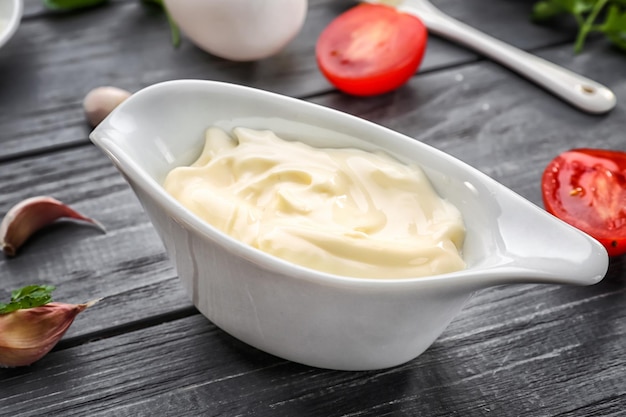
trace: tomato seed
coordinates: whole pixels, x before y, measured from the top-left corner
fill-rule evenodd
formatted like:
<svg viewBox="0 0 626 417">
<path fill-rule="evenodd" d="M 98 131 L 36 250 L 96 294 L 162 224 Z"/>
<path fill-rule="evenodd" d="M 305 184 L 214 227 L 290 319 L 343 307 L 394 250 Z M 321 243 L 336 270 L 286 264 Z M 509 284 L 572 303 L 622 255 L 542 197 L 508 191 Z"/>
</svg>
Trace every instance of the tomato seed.
<svg viewBox="0 0 626 417">
<path fill-rule="evenodd" d="M 584 189 L 581 187 L 577 187 L 569 191 L 570 196 L 576 196 L 580 195 L 580 196 L 584 195 Z"/>
</svg>

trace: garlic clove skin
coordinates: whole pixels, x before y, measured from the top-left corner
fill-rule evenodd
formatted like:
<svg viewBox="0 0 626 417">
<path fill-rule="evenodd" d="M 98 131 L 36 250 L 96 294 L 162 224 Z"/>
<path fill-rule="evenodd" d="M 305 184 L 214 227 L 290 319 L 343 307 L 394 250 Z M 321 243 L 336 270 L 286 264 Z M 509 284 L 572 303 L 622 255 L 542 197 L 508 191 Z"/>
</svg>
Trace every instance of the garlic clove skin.
<svg viewBox="0 0 626 417">
<path fill-rule="evenodd" d="M 0 242 L 3 252 L 8 256 L 15 256 L 18 250 L 29 237 L 37 231 L 42 228 L 61 218 L 68 218 L 90 223 L 105 233 L 104 226 L 97 221 L 88 217 L 84 216 L 58 200 L 48 196 L 38 196 L 23 200 L 11 208 L 7 213 L 0 224 Z"/>
<path fill-rule="evenodd" d="M 123 89 L 111 86 L 104 86 L 95 88 L 88 92 L 83 101 L 83 107 L 86 118 L 92 127 L 97 126 L 112 111 L 121 103 L 131 96 L 130 92 Z"/>
<path fill-rule="evenodd" d="M 17 310 L 7 314 L 0 315 L 0 367 L 16 367 L 29 365 L 45 356 L 57 343 L 69 328 L 78 314 L 94 304 L 100 300 L 96 300 L 82 304 L 51 303 L 38 307 Z"/>
</svg>

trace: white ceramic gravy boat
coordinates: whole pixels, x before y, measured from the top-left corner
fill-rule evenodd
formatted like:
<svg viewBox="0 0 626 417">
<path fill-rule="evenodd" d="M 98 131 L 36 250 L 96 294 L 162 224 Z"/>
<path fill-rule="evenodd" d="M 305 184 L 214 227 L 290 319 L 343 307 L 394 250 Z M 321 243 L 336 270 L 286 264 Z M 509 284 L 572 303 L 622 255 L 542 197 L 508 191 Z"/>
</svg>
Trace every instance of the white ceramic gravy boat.
<svg viewBox="0 0 626 417">
<path fill-rule="evenodd" d="M 439 336 L 473 292 L 489 286 L 525 282 L 589 285 L 601 280 L 609 266 L 606 250 L 595 240 L 559 220 L 472 167 L 421 142 L 359 118 L 307 102 L 241 86 L 209 81 L 180 80 L 158 84 L 137 92 L 115 110 L 92 133 L 90 139 L 107 154 L 132 187 L 150 217 L 191 299 L 200 312 L 222 329 L 246 343 L 283 358 L 313 366 L 344 370 L 365 370 L 396 366 L 417 357 Z M 213 124 L 228 130 L 237 126 L 272 130 L 285 138 L 301 140 L 315 146 L 356 147 L 368 150 L 384 150 L 401 161 L 419 163 L 439 193 L 462 210 L 467 230 L 463 251 L 468 269 L 455 273 L 421 278 L 378 280 L 335 276 L 291 264 L 236 241 L 193 215 L 165 192 L 161 185 L 169 169 L 192 162 L 202 149 L 204 130 Z"/>
</svg>

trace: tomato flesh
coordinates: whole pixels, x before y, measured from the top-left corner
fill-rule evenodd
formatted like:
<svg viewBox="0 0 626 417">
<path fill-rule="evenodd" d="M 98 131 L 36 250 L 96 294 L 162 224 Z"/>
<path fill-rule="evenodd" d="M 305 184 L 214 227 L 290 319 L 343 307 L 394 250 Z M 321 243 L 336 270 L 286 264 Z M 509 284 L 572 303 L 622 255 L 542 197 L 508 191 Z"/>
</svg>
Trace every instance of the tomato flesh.
<svg viewBox="0 0 626 417">
<path fill-rule="evenodd" d="M 543 199 L 546 210 L 575 227 L 589 234 L 604 245 L 611 257 L 626 253 L 626 152 L 597 149 L 582 148 L 564 152 L 550 162 L 543 173 L 542 182 Z"/>
<path fill-rule="evenodd" d="M 316 47 L 316 57 L 319 68 L 326 78 L 341 91 L 358 96 L 371 96 L 394 90 L 404 84 L 418 69 L 423 57 L 427 41 L 427 31 L 421 20 L 414 16 L 399 12 L 391 6 L 363 3 L 341 14 L 326 27 L 319 37 Z"/>
</svg>

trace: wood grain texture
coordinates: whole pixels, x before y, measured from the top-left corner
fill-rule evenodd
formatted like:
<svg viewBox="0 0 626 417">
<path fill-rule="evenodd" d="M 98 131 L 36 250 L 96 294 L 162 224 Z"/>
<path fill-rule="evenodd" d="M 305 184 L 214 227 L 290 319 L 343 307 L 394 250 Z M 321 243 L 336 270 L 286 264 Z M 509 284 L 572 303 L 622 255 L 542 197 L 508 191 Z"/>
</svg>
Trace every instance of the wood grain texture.
<svg viewBox="0 0 626 417">
<path fill-rule="evenodd" d="M 3 382 L 0 409 L 19 415 L 81 415 L 87 412 L 98 415 L 175 415 L 181 411 L 201 415 L 482 415 L 491 411 L 499 415 L 619 415 L 626 402 L 624 345 L 626 339 L 625 316 L 624 260 L 615 261 L 605 282 L 594 287 L 514 286 L 491 289 L 477 294 L 431 349 L 415 361 L 391 370 L 363 373 L 341 373 L 302 367 L 261 353 L 229 338 L 198 315 L 139 330 L 57 351 L 32 368 L 0 371 Z M 80 301 L 104 294 L 109 298 L 80 316 L 66 340 L 80 339 L 117 326 L 132 328 L 136 322 L 188 305 L 139 205 L 109 162 L 94 148 L 86 146 L 4 164 L 0 184 L 4 184 L 3 195 L 17 199 L 28 191 L 34 175 L 38 177 L 36 192 L 54 194 L 104 222 L 110 230 L 108 235 L 97 235 L 92 229 L 61 225 L 37 236 L 18 257 L 0 265 L 10 282 L 20 283 L 24 271 L 34 272 L 33 264 L 41 265 L 39 278 L 59 285 L 59 295 Z M 533 152 L 556 126 L 564 126 L 563 121 L 541 118 L 537 112 L 537 125 L 547 124 L 543 134 L 517 138 L 504 135 L 482 139 L 484 144 L 501 140 L 502 153 L 494 154 L 492 149 L 480 150 L 468 132 L 458 135 L 463 118 L 446 119 L 436 131 L 432 144 L 479 163 L 479 167 L 539 204 L 537 176 L 550 152 Z M 504 106 L 473 122 L 487 127 L 495 116 L 503 126 L 516 126 L 520 114 L 528 114 L 534 102 L 526 97 L 515 104 L 517 110 Z M 602 123 L 619 123 L 621 109 L 605 118 L 583 118 L 598 123 L 582 130 L 585 123 L 568 128 L 566 135 L 581 146 Z M 476 70 L 488 81 L 509 76 L 493 66 L 482 64 L 464 68 L 464 78 Z M 402 107 L 387 102 L 385 116 L 370 117 L 400 129 L 411 129 L 390 115 Z M 428 75 L 428 86 L 444 86 L 455 70 Z M 490 100 L 500 104 L 510 91 L 493 87 Z M 601 140 L 595 136 L 593 144 L 620 145 L 611 134 Z M 460 97 L 442 101 L 441 107 L 457 102 L 460 109 L 467 105 Z M 356 102 L 339 101 L 356 114 L 361 114 Z M 565 138 L 550 138 L 550 143 L 571 145 Z M 471 83 L 481 92 L 484 88 L 479 76 Z M 317 99 L 338 104 L 334 94 Z M 560 111 L 574 120 L 573 110 L 563 107 Z M 474 143 L 458 152 L 462 140 Z M 619 132 L 618 124 L 606 131 Z"/>
<path fill-rule="evenodd" d="M 163 80 L 188 77 L 229 81 L 288 94 L 351 113 L 401 132 L 460 158 L 541 206 L 539 180 L 546 163 L 562 150 L 586 146 L 626 150 L 623 131 L 626 122 L 626 81 L 621 70 L 626 59 L 599 39 L 591 40 L 584 54 L 571 53 L 572 29 L 565 20 L 560 28 L 535 26 L 526 19 L 532 0 L 441 0 L 434 2 L 453 16 L 609 86 L 618 96 L 618 107 L 607 116 L 586 116 L 498 65 L 433 36 L 422 70 L 407 85 L 392 93 L 368 99 L 350 97 L 333 91 L 317 71 L 313 55 L 316 36 L 333 17 L 354 3 L 346 0 L 311 0 L 308 19 L 302 34 L 281 55 L 256 63 L 230 63 L 202 53 L 187 42 L 178 50 L 171 48 L 162 14 L 133 0 L 117 0 L 83 13 L 57 13 L 44 9 L 38 0 L 25 0 L 25 19 L 14 39 L 0 51 L 0 214 L 22 198 L 40 194 L 52 195 L 105 224 L 108 233 L 70 222 L 60 222 L 36 234 L 13 260 L 0 256 L 0 297 L 6 298 L 9 290 L 33 282 L 57 285 L 56 300 L 76 303 L 103 296 L 105 300 L 81 314 L 53 352 L 31 367 L 0 370 L 0 416 L 165 416 L 200 415 L 223 416 L 451 416 L 620 416 L 626 408 L 626 257 L 614 258 L 605 281 L 591 287 L 524 285 L 494 287 L 477 293 L 431 348 L 414 360 L 393 369 L 367 372 L 338 372 L 301 366 L 264 353 L 233 339 L 196 312 L 187 298 L 155 232 L 127 184 L 104 155 L 87 142 L 88 129 L 79 106 L 85 92 L 96 85 L 113 84 L 133 90 Z"/>
<path fill-rule="evenodd" d="M 316 97 L 311 101 L 350 113 L 408 135 L 453 155 L 484 172 L 535 203 L 541 205 L 540 180 L 543 170 L 549 161 L 561 152 L 576 147 L 595 147 L 626 150 L 622 127 L 626 118 L 626 104 L 618 98 L 618 106 L 610 113 L 603 116 L 593 116 L 584 114 L 502 67 L 490 62 L 479 62 L 419 76 L 392 94 L 365 99 L 358 99 L 339 94 L 332 94 Z M 626 79 L 614 69 L 625 64 L 624 56 L 610 49 L 600 47 L 574 57 L 564 48 L 547 49 L 541 56 L 584 74 L 609 86 L 618 97 L 626 97 Z"/>
<path fill-rule="evenodd" d="M 87 11 L 66 13 L 46 11 L 39 2 L 28 1 L 26 7 L 27 14 L 14 38 L 0 50 L 0 114 L 0 160 L 35 151 L 86 142 L 90 129 L 83 115 L 81 102 L 90 89 L 103 85 L 112 85 L 134 91 L 160 81 L 185 78 L 207 79 L 238 83 L 298 97 L 308 97 L 333 90 L 317 68 L 314 55 L 315 41 L 325 26 L 339 13 L 355 3 L 348 1 L 312 0 L 303 30 L 285 50 L 276 56 L 253 63 L 236 63 L 209 56 L 185 40 L 177 50 L 169 42 L 169 31 L 163 13 L 138 1 L 111 2 Z M 522 1 L 497 1 L 484 13 L 479 0 L 453 2 L 448 0 L 436 3 L 445 11 L 495 36 L 526 49 L 536 49 L 571 39 L 572 34 L 532 24 L 528 19 L 530 4 Z M 478 60 L 475 54 L 432 36 L 420 71 L 425 72 Z M 501 24 L 494 16 L 525 16 Z"/>
<path fill-rule="evenodd" d="M 100 330 L 109 324 L 121 325 L 179 308 L 188 308 L 190 304 L 179 285 L 174 271 L 155 232 L 130 189 L 108 160 L 93 146 L 81 146 L 72 149 L 6 162 L 0 174 L 0 213 L 25 197 L 42 194 L 52 195 L 102 222 L 109 231 L 104 236 L 92 228 L 62 223 L 35 236 L 15 259 L 0 259 L 0 267 L 6 271 L 6 290 L 37 281 L 58 285 L 58 299 L 76 302 L 107 296 L 108 303 L 97 306 L 98 318 L 85 313 L 71 330 L 68 336 L 77 336 Z M 568 148 L 588 146 L 592 137 L 594 146 L 626 150 L 621 131 L 625 108 L 622 103 L 609 115 L 601 117 L 583 115 L 495 64 L 482 62 L 417 77 L 395 93 L 369 99 L 358 99 L 339 94 L 317 96 L 313 101 L 351 113 L 384 125 L 430 144 L 457 157 L 481 170 L 541 207 L 540 180 L 542 171 L 551 158 Z M 585 72 L 600 79 L 620 94 L 626 95 L 626 81 L 607 69 L 623 58 L 608 51 L 593 51 L 593 61 L 585 55 L 573 58 L 558 48 L 549 58 L 567 58 Z M 119 318 L 116 313 L 126 303 L 125 315 Z M 140 300 L 145 296 L 149 301 L 134 304 L 129 300 Z"/>
<path fill-rule="evenodd" d="M 91 227 L 69 222 L 61 222 L 43 230 L 31 238 L 15 258 L 0 258 L 0 268 L 3 272 L 3 286 L 7 291 L 31 283 L 47 283 L 59 287 L 55 293 L 57 300 L 77 303 L 105 296 L 104 301 L 77 318 L 76 325 L 71 328 L 69 335 L 89 333 L 113 325 L 121 325 L 176 309 L 190 306 L 171 264 L 165 255 L 161 242 L 131 190 L 107 158 L 94 146 L 84 146 L 73 150 L 46 154 L 36 158 L 24 158 L 4 164 L 0 175 L 0 212 L 4 213 L 16 202 L 33 195 L 51 195 L 91 217 L 98 219 L 108 230 L 103 234 Z"/>
<path fill-rule="evenodd" d="M 471 415 L 620 415 L 626 400 L 626 376 L 623 371 L 623 341 L 626 336 L 625 314 L 621 306 L 626 296 L 622 282 L 608 280 L 592 288 L 572 288 L 540 285 L 495 288 L 478 294 L 433 346 L 418 358 L 402 366 L 381 371 L 359 372 L 338 372 L 301 366 L 263 353 L 231 338 L 198 315 L 54 352 L 32 367 L 0 371 L 3 382 L 0 408 L 21 416 L 50 415 L 68 416 L 88 414 L 130 416 L 183 415 L 296 415 L 300 416 L 419 415 L 430 416 Z"/>
</svg>

